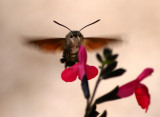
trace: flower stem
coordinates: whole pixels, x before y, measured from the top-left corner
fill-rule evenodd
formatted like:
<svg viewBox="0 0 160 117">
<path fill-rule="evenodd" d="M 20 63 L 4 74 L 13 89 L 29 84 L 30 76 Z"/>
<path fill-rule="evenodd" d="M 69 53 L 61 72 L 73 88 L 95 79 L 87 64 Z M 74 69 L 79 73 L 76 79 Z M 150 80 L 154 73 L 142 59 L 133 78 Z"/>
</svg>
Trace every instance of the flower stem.
<svg viewBox="0 0 160 117">
<path fill-rule="evenodd" d="M 97 88 L 101 80 L 100 77 L 99 77 L 97 81 L 94 89 L 93 94 L 90 101 L 89 106 L 90 107 L 94 98 L 95 94 L 97 90 Z"/>
<path fill-rule="evenodd" d="M 95 88 L 94 88 L 92 96 L 88 106 L 90 108 L 94 98 L 96 92 L 99 84 L 101 80 L 101 76 L 99 76 L 96 83 Z M 101 73 L 104 67 L 104 64 L 102 64 L 100 75 L 101 75 Z"/>
</svg>

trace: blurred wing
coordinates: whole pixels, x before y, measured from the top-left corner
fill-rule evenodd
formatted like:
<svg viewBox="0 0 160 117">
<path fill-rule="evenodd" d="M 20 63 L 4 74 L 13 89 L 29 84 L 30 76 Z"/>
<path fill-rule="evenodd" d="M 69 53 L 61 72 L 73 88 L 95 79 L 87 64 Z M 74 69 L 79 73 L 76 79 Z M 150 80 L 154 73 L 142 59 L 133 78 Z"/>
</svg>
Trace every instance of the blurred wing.
<svg viewBox="0 0 160 117">
<path fill-rule="evenodd" d="M 64 39 L 66 38 L 51 38 L 49 39 L 38 39 L 40 40 L 36 39 L 29 39 L 27 42 L 28 45 L 32 45 L 35 46 L 41 50 L 43 50 L 47 52 L 51 52 L 62 51 L 64 46 Z"/>
<path fill-rule="evenodd" d="M 117 43 L 122 41 L 123 40 L 112 38 L 108 38 L 94 37 L 88 37 L 84 39 L 84 44 L 87 50 L 94 50 L 99 49 L 111 43 Z"/>
</svg>

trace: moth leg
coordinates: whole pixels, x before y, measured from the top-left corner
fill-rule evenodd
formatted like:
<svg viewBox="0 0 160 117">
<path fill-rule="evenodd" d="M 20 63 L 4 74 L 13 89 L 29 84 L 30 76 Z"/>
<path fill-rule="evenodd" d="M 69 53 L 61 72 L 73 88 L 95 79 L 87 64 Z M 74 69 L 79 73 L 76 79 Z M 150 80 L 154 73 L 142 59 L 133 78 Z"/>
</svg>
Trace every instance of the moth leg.
<svg viewBox="0 0 160 117">
<path fill-rule="evenodd" d="M 66 52 L 64 51 L 61 59 L 60 60 L 61 63 L 65 63 L 66 61 Z"/>
</svg>

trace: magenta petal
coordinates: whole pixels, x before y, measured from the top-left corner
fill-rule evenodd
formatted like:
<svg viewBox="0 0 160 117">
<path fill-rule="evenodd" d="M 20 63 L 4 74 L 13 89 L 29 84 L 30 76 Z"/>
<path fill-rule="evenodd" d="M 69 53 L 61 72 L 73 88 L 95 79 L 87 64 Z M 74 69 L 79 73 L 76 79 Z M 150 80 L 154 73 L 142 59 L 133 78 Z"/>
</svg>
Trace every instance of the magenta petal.
<svg viewBox="0 0 160 117">
<path fill-rule="evenodd" d="M 79 64 L 78 67 L 78 77 L 81 81 L 84 75 L 85 75 L 85 70 L 86 72 L 85 67 L 85 65 L 83 65 Z"/>
<path fill-rule="evenodd" d="M 92 66 L 86 65 L 86 71 L 87 79 L 89 80 L 95 77 L 95 75 L 96 77 L 98 73 L 98 69 L 96 67 Z"/>
<path fill-rule="evenodd" d="M 132 81 L 120 87 L 119 88 L 117 95 L 118 96 L 121 98 L 127 97 L 133 94 L 135 89 L 136 89 L 137 85 L 139 82 L 136 81 L 138 80 L 133 80 L 135 81 Z"/>
<path fill-rule="evenodd" d="M 77 79 L 75 78 L 78 76 L 79 79 L 81 80 L 85 74 L 87 74 L 88 80 L 94 78 L 98 73 L 98 69 L 96 67 L 92 66 L 90 66 L 86 65 L 87 59 L 87 54 L 86 50 L 84 46 L 80 46 L 80 48 L 78 54 L 78 58 L 79 62 L 71 67 L 70 67 L 66 69 L 62 72 L 61 77 L 64 81 L 69 82 L 71 82 Z"/>
<path fill-rule="evenodd" d="M 146 113 L 147 112 L 149 104 L 150 104 L 150 95 L 148 91 L 148 89 L 145 85 L 141 84 L 139 84 L 137 88 L 135 90 L 135 94 L 138 104 L 142 107 L 140 108 L 146 109 Z"/>
<path fill-rule="evenodd" d="M 62 72 L 61 76 L 62 80 L 64 80 L 66 82 L 74 82 L 72 81 L 76 80 L 78 73 L 78 64 L 77 64 L 73 65 L 73 66 L 66 69 Z"/>
<path fill-rule="evenodd" d="M 152 74 L 153 70 L 152 68 L 148 68 L 144 69 L 144 71 L 138 76 L 137 80 L 139 80 L 139 82 L 143 80 L 145 78 Z"/>
<path fill-rule="evenodd" d="M 87 61 L 87 54 L 86 50 L 84 46 L 80 46 L 80 48 L 78 54 L 79 64 L 80 64 L 83 65 L 81 64 L 85 65 Z"/>
</svg>

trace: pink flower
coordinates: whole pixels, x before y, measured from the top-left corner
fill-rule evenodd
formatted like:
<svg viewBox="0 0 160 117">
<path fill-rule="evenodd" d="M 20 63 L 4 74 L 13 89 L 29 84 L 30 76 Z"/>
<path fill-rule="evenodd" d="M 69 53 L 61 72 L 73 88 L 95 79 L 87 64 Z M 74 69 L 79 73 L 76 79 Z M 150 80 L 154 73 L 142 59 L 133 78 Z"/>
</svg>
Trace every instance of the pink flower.
<svg viewBox="0 0 160 117">
<path fill-rule="evenodd" d="M 62 80 L 66 81 L 67 82 L 73 82 L 75 79 L 76 81 L 77 75 L 79 79 L 82 80 L 83 77 L 86 73 L 88 80 L 89 80 L 95 77 L 98 73 L 98 69 L 96 67 L 87 65 L 86 63 L 87 61 L 87 54 L 86 50 L 84 46 L 81 46 L 79 50 L 78 55 L 79 62 L 70 67 L 65 69 L 62 73 L 61 76 Z"/>
<path fill-rule="evenodd" d="M 140 83 L 143 79 L 152 74 L 153 70 L 152 68 L 147 68 L 137 77 L 138 78 L 120 87 L 117 94 L 120 98 L 122 98 L 130 96 L 131 96 L 134 92 L 138 103 L 141 107 L 141 108 L 146 109 L 146 113 L 147 112 L 149 104 L 150 104 L 150 95 L 148 91 L 148 89 L 145 85 Z"/>
</svg>

